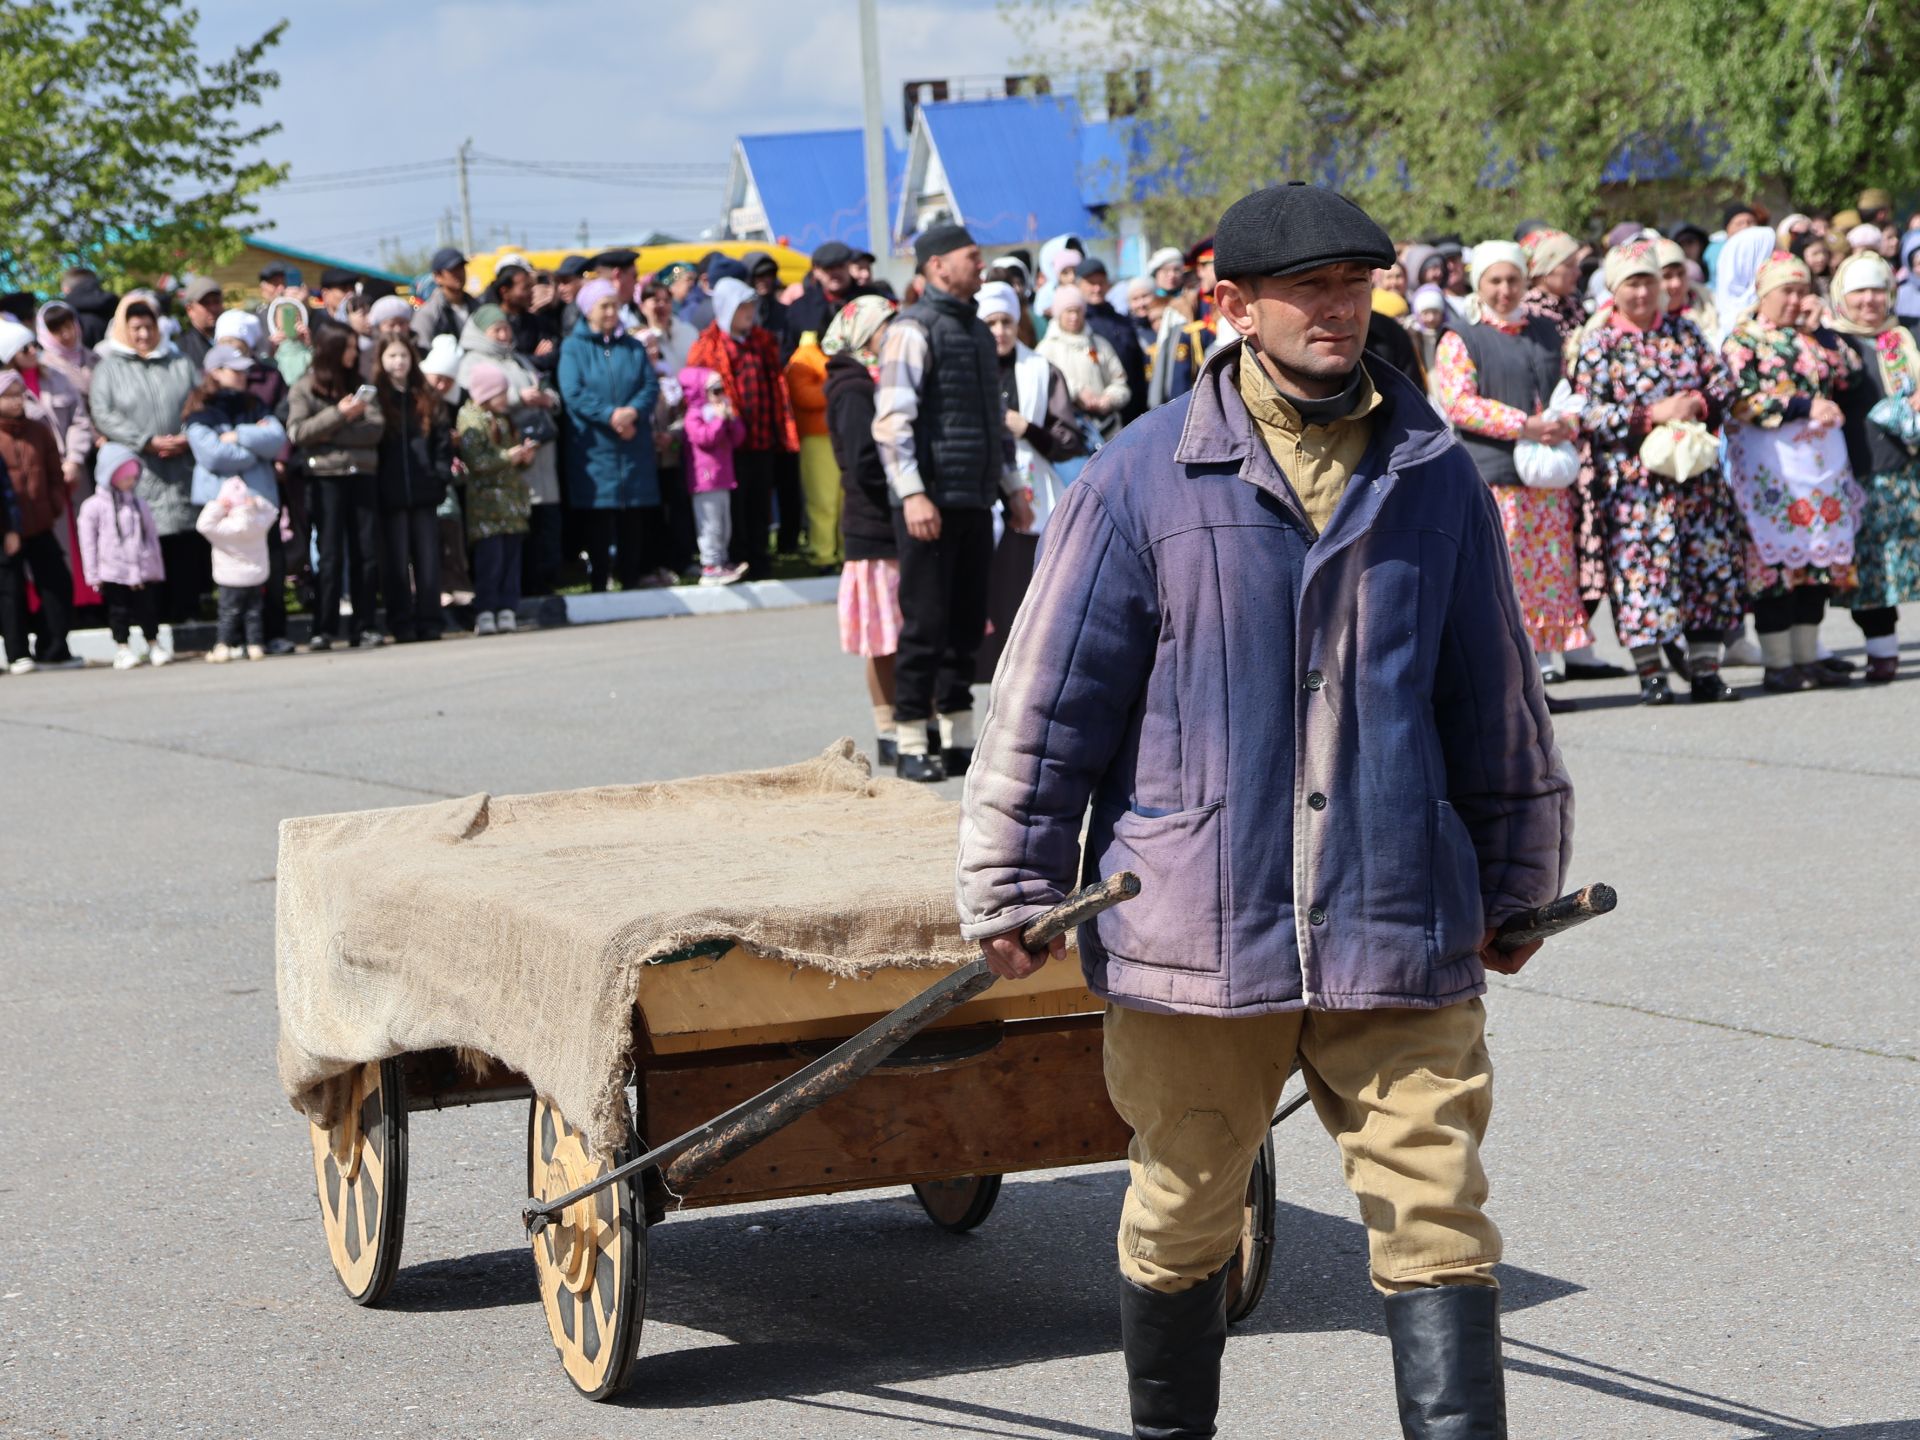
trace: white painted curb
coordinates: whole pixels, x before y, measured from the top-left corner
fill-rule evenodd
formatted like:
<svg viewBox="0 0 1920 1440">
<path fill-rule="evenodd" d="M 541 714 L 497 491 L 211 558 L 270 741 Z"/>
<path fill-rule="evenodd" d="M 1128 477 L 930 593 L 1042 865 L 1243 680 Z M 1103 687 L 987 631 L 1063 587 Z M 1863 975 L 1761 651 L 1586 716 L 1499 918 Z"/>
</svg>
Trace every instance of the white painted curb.
<svg viewBox="0 0 1920 1440">
<path fill-rule="evenodd" d="M 836 602 L 840 580 L 834 575 L 790 581 L 745 582 L 723 587 L 678 586 L 655 589 L 568 595 L 563 597 L 569 625 L 584 625 L 626 620 L 737 613 L 794 608 Z"/>
</svg>

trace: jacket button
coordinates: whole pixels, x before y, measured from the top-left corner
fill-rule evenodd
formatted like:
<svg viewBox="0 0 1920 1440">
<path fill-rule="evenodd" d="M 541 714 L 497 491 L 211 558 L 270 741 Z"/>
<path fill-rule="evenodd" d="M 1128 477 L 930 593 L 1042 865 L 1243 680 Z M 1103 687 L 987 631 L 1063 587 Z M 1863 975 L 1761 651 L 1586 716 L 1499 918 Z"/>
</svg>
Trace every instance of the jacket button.
<svg viewBox="0 0 1920 1440">
<path fill-rule="evenodd" d="M 1308 916 L 1309 923 L 1314 926 L 1319 926 L 1324 924 L 1327 917 L 1324 909 L 1316 905 L 1309 909 Z"/>
<path fill-rule="evenodd" d="M 1307 673 L 1304 680 L 1305 688 L 1310 691 L 1318 691 L 1325 685 L 1325 676 L 1317 670 L 1312 670 Z"/>
<path fill-rule="evenodd" d="M 1323 811 L 1327 805 L 1327 798 L 1323 793 L 1314 792 L 1308 796 L 1307 802 L 1310 808 L 1315 811 Z"/>
</svg>

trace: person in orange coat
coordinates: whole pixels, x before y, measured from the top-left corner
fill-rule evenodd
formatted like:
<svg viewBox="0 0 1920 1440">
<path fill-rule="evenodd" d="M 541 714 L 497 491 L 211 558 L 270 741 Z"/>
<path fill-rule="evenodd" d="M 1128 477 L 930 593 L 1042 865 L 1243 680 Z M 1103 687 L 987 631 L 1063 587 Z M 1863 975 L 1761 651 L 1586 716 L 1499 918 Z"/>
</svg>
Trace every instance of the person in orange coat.
<svg viewBox="0 0 1920 1440">
<path fill-rule="evenodd" d="M 823 571 L 832 572 L 843 562 L 840 523 L 842 493 L 840 472 L 832 449 L 827 420 L 826 375 L 827 359 L 816 332 L 804 332 L 787 366 L 787 381 L 800 439 L 799 466 L 807 520 L 807 559 Z"/>
</svg>

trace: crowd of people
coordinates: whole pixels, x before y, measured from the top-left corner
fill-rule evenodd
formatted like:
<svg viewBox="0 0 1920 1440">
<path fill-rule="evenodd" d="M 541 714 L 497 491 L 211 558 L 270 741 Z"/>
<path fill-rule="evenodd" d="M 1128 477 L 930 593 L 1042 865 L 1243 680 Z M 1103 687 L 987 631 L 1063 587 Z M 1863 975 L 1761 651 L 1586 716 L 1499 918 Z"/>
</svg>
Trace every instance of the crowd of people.
<svg viewBox="0 0 1920 1440">
<path fill-rule="evenodd" d="M 110 627 L 120 668 L 169 662 L 158 627 L 218 615 L 212 662 L 289 653 L 289 598 L 311 613 L 313 650 L 514 631 L 521 600 L 574 582 L 598 590 L 767 578 L 777 554 L 839 579 L 842 648 L 864 659 L 880 757 L 910 778 L 938 779 L 968 763 L 972 684 L 991 675 L 1051 512 L 1083 466 L 1131 420 L 1182 395 L 1233 336 L 1213 311 L 1212 238 L 1156 251 L 1124 282 L 1075 235 L 988 257 L 957 224 L 924 232 L 903 298 L 875 276 L 873 257 L 829 241 L 792 286 L 770 255 L 718 253 L 640 276 L 633 250 L 568 257 L 550 271 L 509 255 L 481 294 L 469 293 L 464 255 L 443 249 L 416 297 L 375 293 L 352 275 L 269 266 L 244 304 L 209 279 L 114 297 L 85 269 L 67 272 L 60 298 L 0 297 L 0 465 L 4 465 L 0 621 L 10 671 L 73 663 L 66 638 L 77 617 Z M 1848 607 L 1864 638 L 1869 683 L 1898 673 L 1897 608 L 1920 588 L 1920 221 L 1897 226 L 1888 196 L 1868 190 L 1854 210 L 1770 216 L 1758 203 L 1728 206 L 1721 227 L 1623 225 L 1591 242 L 1530 222 L 1510 240 L 1405 242 L 1375 279 L 1366 350 L 1417 380 L 1475 462 L 1499 506 L 1520 606 L 1547 681 L 1628 677 L 1591 648 L 1603 600 L 1647 704 L 1671 704 L 1670 670 L 1698 704 L 1737 699 L 1721 668 L 1759 661 L 1769 692 L 1851 684 L 1858 668 L 1821 647 L 1817 627 L 1828 604 Z"/>
</svg>

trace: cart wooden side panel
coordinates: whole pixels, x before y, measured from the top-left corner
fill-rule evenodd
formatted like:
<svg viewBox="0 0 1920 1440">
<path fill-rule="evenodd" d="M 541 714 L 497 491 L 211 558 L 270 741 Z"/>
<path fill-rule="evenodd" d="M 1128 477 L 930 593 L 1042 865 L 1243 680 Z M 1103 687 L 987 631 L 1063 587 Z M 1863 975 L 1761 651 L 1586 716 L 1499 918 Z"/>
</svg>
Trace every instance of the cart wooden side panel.
<svg viewBox="0 0 1920 1440">
<path fill-rule="evenodd" d="M 664 1055 L 845 1037 L 921 992 L 944 972 L 928 968 L 883 968 L 859 979 L 839 978 L 817 968 L 787 964 L 736 946 L 721 954 L 704 954 L 642 967 L 636 987 L 637 1038 L 645 1053 Z M 1063 961 L 1051 963 L 1024 980 L 997 982 L 989 992 L 942 1020 L 937 1028 L 961 1027 L 991 1022 L 1090 1014 L 1103 1007 L 1085 988 L 1074 951 Z"/>
<path fill-rule="evenodd" d="M 1131 1132 L 1110 1105 L 1103 1080 L 1099 1015 L 1027 1021 L 922 1037 L 900 1063 L 885 1066 L 693 1186 L 681 1198 L 688 1208 L 826 1192 L 1107 1161 L 1124 1157 Z M 789 1051 L 710 1058 L 699 1064 L 644 1069 L 639 1077 L 649 1133 L 669 1135 L 684 1131 L 777 1082 L 804 1062 Z"/>
</svg>

